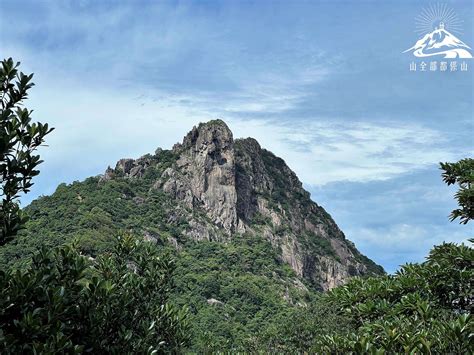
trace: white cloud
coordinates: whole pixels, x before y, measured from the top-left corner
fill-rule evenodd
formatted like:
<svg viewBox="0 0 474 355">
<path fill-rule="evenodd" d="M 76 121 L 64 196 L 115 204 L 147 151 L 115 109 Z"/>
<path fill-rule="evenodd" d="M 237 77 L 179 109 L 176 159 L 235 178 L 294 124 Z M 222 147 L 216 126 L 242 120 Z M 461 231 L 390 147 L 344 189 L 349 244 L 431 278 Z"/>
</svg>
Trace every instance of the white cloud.
<svg viewBox="0 0 474 355">
<path fill-rule="evenodd" d="M 418 124 L 404 125 L 384 122 L 378 123 L 361 121 L 350 123 L 328 119 L 316 118 L 310 122 L 278 123 L 274 121 L 258 119 L 244 120 L 222 116 L 212 115 L 208 106 L 192 97 L 159 95 L 159 100 L 151 99 L 157 95 L 137 98 L 133 91 L 111 91 L 92 86 L 86 89 L 71 82 L 49 86 L 33 93 L 29 105 L 36 110 L 35 115 L 37 119 L 48 122 L 57 129 L 48 139 L 49 148 L 44 150 L 46 172 L 47 164 L 74 170 L 79 162 L 96 168 L 105 166 L 124 156 L 132 157 L 151 152 L 158 146 L 168 148 L 180 140 L 191 127 L 199 122 L 221 117 L 228 122 L 236 137 L 253 136 L 267 149 L 282 157 L 307 185 L 322 185 L 337 181 L 353 181 L 360 182 L 387 179 L 444 160 L 454 160 L 454 154 L 448 151 L 441 133 Z M 251 99 L 247 99 L 246 106 L 258 105 Z"/>
<path fill-rule="evenodd" d="M 402 223 L 390 225 L 384 228 L 380 228 L 376 229 L 364 227 L 356 228 L 349 228 L 345 231 L 353 236 L 353 240 L 356 244 L 357 248 L 368 255 L 374 260 L 384 264 L 386 271 L 393 272 L 397 270 L 401 263 L 410 262 L 423 262 L 428 255 L 429 251 L 435 246 L 445 242 L 464 243 L 469 244 L 468 239 L 473 237 L 472 230 L 467 229 L 451 228 L 443 226 L 406 224 Z"/>
<path fill-rule="evenodd" d="M 446 148 L 446 143 L 441 133 L 418 124 L 404 125 L 384 122 L 378 123 L 361 121 L 349 123 L 327 119 L 316 118 L 311 122 L 281 125 L 261 120 L 251 120 L 243 121 L 231 120 L 230 123 L 238 136 L 253 135 L 266 148 L 284 158 L 306 184 L 319 185 L 337 181 L 348 181 L 363 182 L 386 179 L 445 160 L 453 160 L 455 155 Z"/>
</svg>

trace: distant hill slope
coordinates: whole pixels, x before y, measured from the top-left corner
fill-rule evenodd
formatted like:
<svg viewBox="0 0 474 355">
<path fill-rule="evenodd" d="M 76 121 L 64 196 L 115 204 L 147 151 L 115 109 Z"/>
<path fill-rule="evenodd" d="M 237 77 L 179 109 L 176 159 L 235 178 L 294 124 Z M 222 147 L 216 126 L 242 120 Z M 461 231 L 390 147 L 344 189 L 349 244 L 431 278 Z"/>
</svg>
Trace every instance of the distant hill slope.
<svg viewBox="0 0 474 355">
<path fill-rule="evenodd" d="M 148 154 L 138 159 L 123 159 L 102 175 L 68 185 L 61 183 L 53 195 L 39 198 L 25 209 L 31 218 L 26 229 L 15 241 L 0 249 L 0 267 L 19 265 L 27 260 L 40 244 L 55 245 L 76 239 L 83 251 L 91 256 L 108 249 L 114 236 L 125 231 L 142 237 L 177 255 L 176 281 L 178 288 L 176 302 L 189 305 L 195 317 L 196 334 L 210 330 L 219 339 L 234 339 L 242 332 L 254 332 L 271 318 L 279 316 L 289 307 L 305 304 L 318 291 L 327 290 L 356 275 L 383 274 L 382 268 L 360 253 L 345 237 L 329 214 L 312 200 L 293 171 L 282 160 L 260 146 L 253 138 L 233 140 L 232 133 L 223 121 L 217 120 L 201 124 L 186 135 L 182 143 L 169 150 L 158 149 L 153 155 Z"/>
<path fill-rule="evenodd" d="M 264 149 L 252 138 L 233 140 L 232 133 L 222 120 L 214 120 L 200 125 L 187 134 L 181 144 L 176 144 L 171 151 L 159 149 L 152 155 L 146 155 L 138 159 L 121 159 L 114 169 L 108 168 L 104 175 L 68 185 L 61 184 L 53 195 L 35 200 L 26 210 L 31 218 L 27 233 L 35 239 L 42 237 L 48 240 L 60 242 L 73 236 L 80 238 L 92 254 L 106 244 L 109 235 L 119 230 L 129 230 L 153 239 L 160 235 L 177 246 L 188 241 L 217 241 L 229 243 L 242 234 L 257 236 L 269 242 L 278 252 L 280 259 L 294 270 L 297 276 L 305 280 L 317 289 L 327 290 L 346 281 L 350 276 L 383 273 L 383 269 L 358 252 L 353 243 L 347 240 L 330 215 L 313 201 L 295 174 L 281 159 Z"/>
</svg>

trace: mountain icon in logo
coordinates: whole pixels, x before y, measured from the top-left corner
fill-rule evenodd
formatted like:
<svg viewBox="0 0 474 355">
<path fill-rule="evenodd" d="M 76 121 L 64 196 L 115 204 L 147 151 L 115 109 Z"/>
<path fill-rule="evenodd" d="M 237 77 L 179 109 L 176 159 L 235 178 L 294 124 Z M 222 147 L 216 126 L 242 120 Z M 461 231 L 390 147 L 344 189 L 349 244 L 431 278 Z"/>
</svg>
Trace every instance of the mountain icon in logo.
<svg viewBox="0 0 474 355">
<path fill-rule="evenodd" d="M 416 57 L 427 57 L 441 55 L 445 58 L 473 58 L 470 52 L 471 48 L 447 30 L 446 29 L 442 21 L 433 31 L 425 35 L 415 43 L 416 44 L 402 53 L 404 53 L 412 51 Z"/>
</svg>

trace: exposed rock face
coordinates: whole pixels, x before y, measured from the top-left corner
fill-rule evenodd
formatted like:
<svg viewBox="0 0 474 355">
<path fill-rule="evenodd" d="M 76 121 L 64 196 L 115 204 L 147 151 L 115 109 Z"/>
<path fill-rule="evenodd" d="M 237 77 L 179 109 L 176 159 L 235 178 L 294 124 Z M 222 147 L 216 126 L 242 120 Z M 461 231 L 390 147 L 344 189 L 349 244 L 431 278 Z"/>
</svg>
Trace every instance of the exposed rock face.
<svg viewBox="0 0 474 355">
<path fill-rule="evenodd" d="M 221 121 L 216 121 L 193 129 L 184 139 L 182 145 L 175 145 L 173 151 L 179 155 L 176 165 L 176 170 L 167 173 L 172 176 L 165 184 L 165 188 L 169 185 L 173 186 L 172 190 L 176 197 L 183 200 L 190 207 L 200 207 L 206 211 L 210 219 L 218 226 L 224 229 L 227 234 L 235 232 L 238 224 L 236 208 L 237 196 L 235 185 L 235 164 L 232 131 Z"/>
<path fill-rule="evenodd" d="M 118 161 L 116 165 L 116 170 L 119 171 L 123 172 L 125 174 L 129 174 L 131 170 L 135 163 L 136 162 L 132 159 L 122 159 Z"/>
<path fill-rule="evenodd" d="M 108 167 L 105 172 L 101 177 L 101 181 L 107 181 L 113 179 L 115 176 L 115 170 L 109 167 Z"/>
<path fill-rule="evenodd" d="M 237 234 L 249 233 L 260 235 L 281 251 L 281 259 L 286 263 L 302 278 L 321 290 L 327 290 L 343 283 L 351 276 L 382 272 L 381 268 L 360 254 L 351 242 L 347 240 L 330 215 L 321 207 L 312 201 L 295 174 L 282 159 L 261 148 L 258 142 L 251 138 L 234 140 L 231 132 L 223 121 L 215 120 L 195 127 L 184 138 L 182 144 L 176 144 L 169 153 L 174 159 L 173 163 L 164 170 L 151 188 L 163 191 L 178 202 L 174 211 L 170 212 L 169 223 L 184 217 L 189 225 L 183 233 L 194 240 L 230 240 Z M 128 178 L 140 178 L 164 154 L 162 149 L 157 149 L 155 157 L 145 156 L 136 160 L 123 159 L 118 162 L 114 172 L 108 170 L 104 178 L 110 179 L 116 173 Z"/>
<path fill-rule="evenodd" d="M 219 227 L 228 237 L 237 230 L 238 222 L 236 207 L 237 195 L 235 185 L 235 163 L 232 133 L 222 121 L 215 121 L 195 128 L 184 137 L 183 143 L 174 145 L 172 152 L 178 158 L 173 166 L 166 169 L 154 186 L 155 189 L 161 189 L 181 202 L 189 209 L 202 209 L 215 226 Z M 191 223 L 196 227 L 188 233 L 195 239 L 212 239 L 206 227 L 192 219 Z"/>
<path fill-rule="evenodd" d="M 212 298 L 210 299 L 208 299 L 207 302 L 209 305 L 218 306 L 223 306 L 224 304 L 224 303 L 216 299 Z"/>
<path fill-rule="evenodd" d="M 150 159 L 144 156 L 136 160 L 132 159 L 122 159 L 117 162 L 116 166 L 115 171 L 127 177 L 132 178 L 137 178 L 143 176 L 145 170 L 150 164 Z M 104 180 L 111 174 L 110 167 L 104 175 Z"/>
</svg>

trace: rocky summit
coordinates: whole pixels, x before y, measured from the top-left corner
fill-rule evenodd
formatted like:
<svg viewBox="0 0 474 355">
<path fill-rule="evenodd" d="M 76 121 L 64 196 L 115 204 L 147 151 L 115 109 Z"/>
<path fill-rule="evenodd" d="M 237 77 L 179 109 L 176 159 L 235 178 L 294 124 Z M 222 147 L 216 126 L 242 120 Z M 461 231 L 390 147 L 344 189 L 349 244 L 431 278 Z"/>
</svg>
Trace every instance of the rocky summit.
<svg viewBox="0 0 474 355">
<path fill-rule="evenodd" d="M 255 336 L 264 339 L 274 333 L 276 325 L 287 336 L 286 323 L 290 315 L 305 314 L 308 320 L 316 319 L 318 332 L 330 315 L 325 305 L 321 310 L 324 322 L 312 316 L 316 300 L 322 299 L 320 293 L 344 283 L 352 276 L 383 274 L 383 269 L 361 254 L 345 236 L 328 213 L 312 200 L 296 175 L 283 160 L 261 147 L 254 138 L 234 139 L 231 131 L 223 121 L 215 120 L 195 126 L 181 142 L 168 149 L 158 149 L 137 159 L 121 159 L 102 174 L 69 184 L 60 184 L 53 194 L 36 199 L 23 210 L 30 218 L 15 240 L 0 248 L 0 270 L 23 268 L 30 263 L 39 246 L 49 248 L 72 243 L 92 263 L 101 263 L 107 255 L 117 255 L 117 237 L 140 244 L 156 253 L 153 260 L 129 258 L 125 265 L 151 286 L 164 282 L 163 275 L 170 275 L 170 302 L 175 306 L 185 306 L 190 311 L 192 347 L 198 353 L 213 353 L 208 349 L 220 350 L 226 344 L 234 344 L 231 349 L 253 349 Z M 173 261 L 166 265 L 166 273 L 154 275 L 152 280 L 142 273 L 145 266 L 161 259 Z M 130 250 L 129 244 L 121 252 Z M 333 319 L 331 324 L 341 325 Z"/>
<path fill-rule="evenodd" d="M 383 273 L 382 269 L 360 253 L 344 235 L 332 218 L 323 208 L 313 201 L 296 175 L 283 160 L 260 146 L 254 138 L 235 139 L 227 125 L 222 120 L 213 120 L 196 126 L 186 135 L 181 143 L 175 144 L 171 150 L 156 149 L 155 155 L 147 155 L 138 159 L 121 159 L 114 169 L 108 168 L 100 181 L 115 179 L 142 179 L 153 170 L 155 177 L 149 191 L 161 191 L 174 201 L 166 209 L 166 224 L 177 224 L 181 221 L 187 221 L 181 230 L 179 238 L 171 237 L 172 243 L 178 245 L 177 239 L 187 238 L 197 241 L 218 241 L 227 244 L 240 235 L 258 236 L 270 242 L 277 251 L 282 261 L 291 267 L 297 276 L 320 290 L 327 290 L 343 283 L 352 276 Z M 140 203 L 153 203 L 153 199 L 141 198 Z M 166 161 L 166 170 L 162 167 Z M 145 231 L 148 226 L 141 226 Z"/>
</svg>

